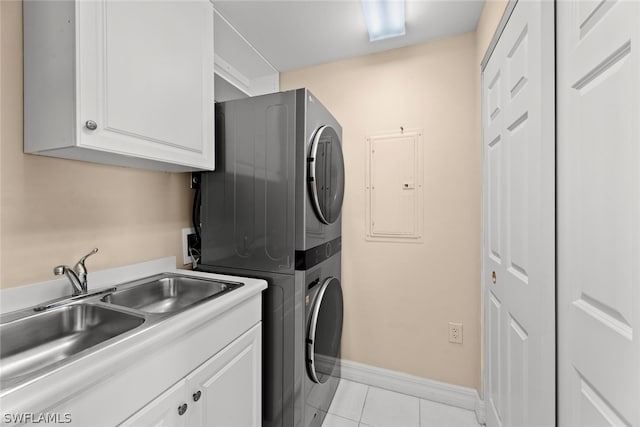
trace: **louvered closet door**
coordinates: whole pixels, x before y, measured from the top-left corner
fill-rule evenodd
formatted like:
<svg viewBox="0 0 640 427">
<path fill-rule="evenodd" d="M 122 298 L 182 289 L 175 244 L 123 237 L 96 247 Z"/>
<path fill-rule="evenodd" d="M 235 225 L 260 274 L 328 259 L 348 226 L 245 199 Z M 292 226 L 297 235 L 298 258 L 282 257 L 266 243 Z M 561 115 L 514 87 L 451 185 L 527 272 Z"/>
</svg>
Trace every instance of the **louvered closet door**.
<svg viewBox="0 0 640 427">
<path fill-rule="evenodd" d="M 563 1 L 557 3 L 558 77 L 558 275 L 559 425 L 564 426 L 640 426 L 640 51 L 640 1 Z"/>
<path fill-rule="evenodd" d="M 483 72 L 483 128 L 484 182 L 483 190 L 484 230 L 484 253 L 483 257 L 485 378 L 484 394 L 487 412 L 487 426 L 549 426 L 555 424 L 555 333 L 554 174 L 554 75 L 553 2 L 519 1 L 516 6 Z"/>
</svg>

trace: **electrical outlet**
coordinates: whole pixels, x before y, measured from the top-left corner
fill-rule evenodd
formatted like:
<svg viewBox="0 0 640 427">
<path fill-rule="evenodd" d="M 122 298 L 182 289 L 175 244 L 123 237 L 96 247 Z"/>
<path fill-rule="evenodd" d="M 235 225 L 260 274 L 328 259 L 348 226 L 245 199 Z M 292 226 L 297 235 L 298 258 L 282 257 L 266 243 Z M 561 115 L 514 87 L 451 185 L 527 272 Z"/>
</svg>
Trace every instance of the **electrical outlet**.
<svg viewBox="0 0 640 427">
<path fill-rule="evenodd" d="M 462 344 L 463 342 L 463 324 L 461 323 L 457 323 L 449 322 L 449 342 L 454 343 Z"/>
<path fill-rule="evenodd" d="M 187 236 L 188 248 L 200 250 L 200 246 L 198 243 L 197 235 L 195 233 L 189 234 Z"/>
<path fill-rule="evenodd" d="M 183 261 L 184 265 L 192 264 L 192 258 L 189 253 L 189 235 L 195 234 L 195 230 L 192 228 L 182 228 L 182 241 L 183 257 Z"/>
<path fill-rule="evenodd" d="M 200 188 L 201 176 L 201 172 L 193 172 L 191 173 L 190 182 L 190 188 L 193 189 L 198 189 Z"/>
</svg>

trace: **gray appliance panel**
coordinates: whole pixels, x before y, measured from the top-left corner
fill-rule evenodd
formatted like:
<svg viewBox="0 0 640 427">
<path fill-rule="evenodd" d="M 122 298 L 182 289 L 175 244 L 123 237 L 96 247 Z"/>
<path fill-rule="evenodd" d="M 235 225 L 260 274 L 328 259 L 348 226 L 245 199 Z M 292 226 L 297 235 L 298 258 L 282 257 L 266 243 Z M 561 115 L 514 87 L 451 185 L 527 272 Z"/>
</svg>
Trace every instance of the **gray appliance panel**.
<svg viewBox="0 0 640 427">
<path fill-rule="evenodd" d="M 294 269 L 295 176 L 296 124 L 295 92 L 291 91 L 216 104 L 216 151 L 217 171 L 202 174 L 202 264 L 208 265 L 292 274 Z"/>
<path fill-rule="evenodd" d="M 262 294 L 262 389 L 263 427 L 283 427 L 302 426 L 305 407 L 304 401 L 305 371 L 305 310 L 304 301 L 305 297 L 304 272 L 298 272 L 294 275 L 289 275 L 205 266 L 200 266 L 198 270 L 211 272 L 263 279 L 268 282 L 268 287 Z"/>
</svg>

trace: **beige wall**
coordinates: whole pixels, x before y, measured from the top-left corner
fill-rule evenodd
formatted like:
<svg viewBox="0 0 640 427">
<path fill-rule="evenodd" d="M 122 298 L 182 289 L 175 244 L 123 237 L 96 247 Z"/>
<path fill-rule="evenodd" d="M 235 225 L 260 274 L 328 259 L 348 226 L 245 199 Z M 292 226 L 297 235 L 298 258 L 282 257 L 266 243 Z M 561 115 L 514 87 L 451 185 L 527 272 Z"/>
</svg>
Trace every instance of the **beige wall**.
<svg viewBox="0 0 640 427">
<path fill-rule="evenodd" d="M 477 112 L 475 101 L 477 64 L 475 32 L 434 42 L 285 73 L 280 76 L 282 90 L 306 86 L 329 108 L 343 127 L 343 145 L 346 167 L 346 193 L 343 211 L 343 287 L 345 302 L 345 328 L 343 338 L 343 355 L 346 359 L 455 384 L 478 388 L 480 381 L 480 299 L 479 295 L 480 255 L 480 168 L 478 140 L 475 124 Z M 367 135 L 382 131 L 396 131 L 400 128 L 424 128 L 424 244 L 409 244 L 365 242 L 365 139 Z M 448 325 L 450 321 L 464 323 L 464 344 L 448 343 Z"/>
<path fill-rule="evenodd" d="M 86 262 L 90 271 L 142 261 L 164 256 L 175 255 L 181 260 L 181 228 L 190 226 L 190 206 L 192 199 L 188 174 L 175 174 L 151 172 L 23 154 L 22 115 L 22 5 L 20 1 L 2 0 L 0 4 L 1 27 L 1 102 L 0 149 L 1 221 L 0 286 L 6 288 L 51 279 L 53 267 L 58 264 L 72 264 L 82 255 L 96 245 L 101 251 Z"/>
<path fill-rule="evenodd" d="M 493 36 L 506 7 L 508 3 L 508 0 L 486 0 L 485 4 L 476 29 L 476 51 L 477 63 L 480 64 L 484 56 L 490 42 Z"/>
</svg>

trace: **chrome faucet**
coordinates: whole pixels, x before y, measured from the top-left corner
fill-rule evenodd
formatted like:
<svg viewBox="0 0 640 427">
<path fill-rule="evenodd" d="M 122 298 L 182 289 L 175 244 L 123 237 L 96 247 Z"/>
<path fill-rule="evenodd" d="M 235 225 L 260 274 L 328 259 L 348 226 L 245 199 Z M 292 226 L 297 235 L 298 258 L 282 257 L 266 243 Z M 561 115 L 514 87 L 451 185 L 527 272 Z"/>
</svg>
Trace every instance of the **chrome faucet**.
<svg viewBox="0 0 640 427">
<path fill-rule="evenodd" d="M 87 293 L 88 285 L 87 280 L 88 272 L 85 265 L 85 262 L 88 257 L 98 252 L 98 248 L 94 248 L 92 251 L 84 256 L 77 262 L 73 268 L 63 265 L 56 266 L 53 271 L 56 276 L 62 275 L 66 275 L 73 287 L 73 296 Z"/>
</svg>

